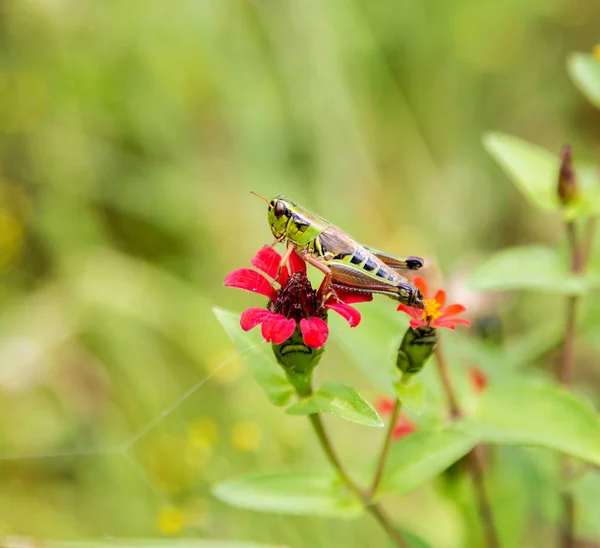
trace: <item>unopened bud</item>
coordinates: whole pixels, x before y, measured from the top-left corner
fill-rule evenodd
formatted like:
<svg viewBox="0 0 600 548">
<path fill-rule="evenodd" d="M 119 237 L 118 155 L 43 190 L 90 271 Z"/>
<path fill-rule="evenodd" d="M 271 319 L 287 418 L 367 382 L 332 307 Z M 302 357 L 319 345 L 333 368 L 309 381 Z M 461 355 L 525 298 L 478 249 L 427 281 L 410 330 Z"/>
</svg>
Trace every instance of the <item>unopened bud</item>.
<svg viewBox="0 0 600 548">
<path fill-rule="evenodd" d="M 314 369 L 318 364 L 325 350 L 325 346 L 317 349 L 307 346 L 304 342 L 302 333 L 298 324 L 292 336 L 281 344 L 272 344 L 272 350 L 277 361 L 284 371 L 288 379 L 300 395 L 308 395 L 310 391 L 312 375 Z"/>
<path fill-rule="evenodd" d="M 437 334 L 436 329 L 426 326 L 420 326 L 415 329 L 409 328 L 406 332 L 399 347 L 396 364 L 399 370 L 404 373 L 413 375 L 421 371 L 427 361 L 433 352 L 437 343 Z"/>
<path fill-rule="evenodd" d="M 564 146 L 561 155 L 561 161 L 558 184 L 558 195 L 561 202 L 564 205 L 571 203 L 577 194 L 577 185 L 575 169 L 573 165 L 571 146 Z"/>
</svg>

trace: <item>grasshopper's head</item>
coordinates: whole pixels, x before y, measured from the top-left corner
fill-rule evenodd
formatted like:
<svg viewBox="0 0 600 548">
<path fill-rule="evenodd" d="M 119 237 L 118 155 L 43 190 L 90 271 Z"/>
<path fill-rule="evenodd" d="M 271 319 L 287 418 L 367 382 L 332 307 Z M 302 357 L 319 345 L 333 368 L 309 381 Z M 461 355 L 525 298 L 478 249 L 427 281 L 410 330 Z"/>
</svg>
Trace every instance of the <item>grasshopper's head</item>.
<svg viewBox="0 0 600 548">
<path fill-rule="evenodd" d="M 294 205 L 287 199 L 278 196 L 269 202 L 268 217 L 269 226 L 275 238 L 279 240 L 283 240 L 287 234 L 288 225 L 293 213 L 292 213 Z"/>
<path fill-rule="evenodd" d="M 400 298 L 401 302 L 408 306 L 420 309 L 424 308 L 423 296 L 419 289 L 415 285 L 411 283 L 402 283 L 398 285 L 398 291 Z"/>
</svg>

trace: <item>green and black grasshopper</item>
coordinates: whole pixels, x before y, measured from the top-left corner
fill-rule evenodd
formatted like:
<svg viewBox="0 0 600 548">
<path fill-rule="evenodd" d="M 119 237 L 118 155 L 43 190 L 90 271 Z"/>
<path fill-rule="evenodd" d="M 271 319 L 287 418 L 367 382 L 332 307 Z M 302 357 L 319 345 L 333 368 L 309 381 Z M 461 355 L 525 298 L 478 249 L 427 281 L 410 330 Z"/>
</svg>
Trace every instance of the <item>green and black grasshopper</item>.
<svg viewBox="0 0 600 548">
<path fill-rule="evenodd" d="M 411 307 L 423 308 L 423 296 L 417 287 L 406 278 L 399 274 L 397 270 L 417 270 L 423 266 L 423 259 L 416 257 L 396 257 L 360 244 L 342 230 L 319 216 L 283 197 L 279 196 L 270 201 L 263 198 L 268 204 L 268 221 L 276 242 L 286 242 L 288 247 L 282 260 L 280 268 L 285 265 L 292 251 L 296 250 L 304 260 L 324 273 L 325 277 L 321 286 L 321 291 L 335 293 L 335 288 L 347 291 L 366 294 L 378 293 L 386 295 Z"/>
</svg>

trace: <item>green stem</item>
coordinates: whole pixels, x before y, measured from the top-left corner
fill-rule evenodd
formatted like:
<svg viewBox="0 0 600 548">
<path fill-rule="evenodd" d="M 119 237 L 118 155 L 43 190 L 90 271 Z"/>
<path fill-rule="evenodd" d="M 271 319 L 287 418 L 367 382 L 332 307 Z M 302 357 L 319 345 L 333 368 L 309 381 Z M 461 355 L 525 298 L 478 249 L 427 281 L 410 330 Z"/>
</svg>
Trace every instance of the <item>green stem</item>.
<svg viewBox="0 0 600 548">
<path fill-rule="evenodd" d="M 321 418 L 319 414 L 311 414 L 309 419 L 320 443 L 330 463 L 342 480 L 348 487 L 362 502 L 365 508 L 378 522 L 397 546 L 401 548 L 408 548 L 408 546 L 398 530 L 394 527 L 389 517 L 385 514 L 380 505 L 371 502 L 370 497 L 365 494 L 348 475 L 333 448 L 333 446 L 326 432 Z"/>
<path fill-rule="evenodd" d="M 570 387 L 572 381 L 574 364 L 573 360 L 576 330 L 576 320 L 579 296 L 574 295 L 567 298 L 567 304 L 565 326 L 565 333 L 561 357 L 556 373 L 558 381 L 566 388 Z M 575 274 L 582 272 L 589 256 L 595 231 L 596 219 L 589 219 L 584 246 L 580 246 L 575 224 L 574 222 L 567 222 L 565 226 L 571 253 L 571 271 Z M 575 547 L 574 524 L 574 501 L 571 493 L 566 491 L 562 494 L 563 520 L 559 535 L 559 547 L 564 548 L 571 548 Z M 563 483 L 569 482 L 570 474 L 570 462 L 568 458 L 562 457 L 561 472 Z"/>
<path fill-rule="evenodd" d="M 400 400 L 396 399 L 390 418 L 384 442 L 381 450 L 372 484 L 368 492 L 369 497 L 372 499 L 375 495 L 380 483 L 391 444 L 396 423 L 401 411 L 402 405 Z"/>
<path fill-rule="evenodd" d="M 477 444 L 467 456 L 467 460 L 469 471 L 471 475 L 475 491 L 479 512 L 485 535 L 486 541 L 486 545 L 490 548 L 499 548 L 499 540 L 495 529 L 491 507 L 486 491 L 483 477 L 484 467 L 484 463 L 481 452 L 481 446 Z M 460 406 L 450 377 L 448 364 L 440 341 L 439 340 L 435 352 L 436 363 L 437 367 L 447 399 L 452 419 L 455 420 L 459 419 L 463 416 L 463 412 Z"/>
</svg>

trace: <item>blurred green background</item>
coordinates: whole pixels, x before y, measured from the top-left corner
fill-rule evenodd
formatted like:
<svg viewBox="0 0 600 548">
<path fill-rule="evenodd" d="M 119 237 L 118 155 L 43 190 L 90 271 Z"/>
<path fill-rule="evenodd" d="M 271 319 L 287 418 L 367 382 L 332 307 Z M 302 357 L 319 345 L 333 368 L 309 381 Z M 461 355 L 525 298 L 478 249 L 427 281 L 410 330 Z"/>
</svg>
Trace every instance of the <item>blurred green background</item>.
<svg viewBox="0 0 600 548">
<path fill-rule="evenodd" d="M 258 247 L 270 241 L 264 205 L 248 192 L 289 195 L 371 245 L 396 253 L 422 255 L 437 262 L 455 296 L 477 313 L 487 305 L 464 291 L 462 279 L 488 252 L 514 243 L 555 242 L 561 238 L 561 221 L 533 211 L 483 150 L 480 136 L 487 130 L 507 131 L 558 152 L 563 144 L 572 143 L 576 156 L 597 160 L 600 117 L 567 79 L 564 60 L 571 51 L 591 51 L 599 37 L 600 5 L 596 0 L 301 0 L 5 0 L 0 3 L 0 304 L 0 534 L 64 539 L 171 535 L 278 542 L 294 546 L 383 546 L 386 540 L 369 518 L 351 521 L 271 516 L 230 508 L 210 496 L 210 483 L 245 472 L 321 464 L 323 459 L 303 420 L 274 409 L 246 371 L 210 310 L 216 305 L 236 310 L 263 304 L 261 298 L 221 287 L 226 272 L 246 265 Z M 432 487 L 424 487 L 405 504 L 404 520 L 442 548 L 463 546 L 465 534 L 455 508 Z M 352 464 L 379 446 L 380 432 L 331 421 L 335 437 Z M 323 361 L 327 377 L 351 382 L 372 400 L 380 393 L 332 348 Z M 495 301 L 501 312 L 514 311 L 506 331 L 518 332 L 532 314 L 542 317 L 558 301 L 538 299 L 539 313 L 515 310 L 513 301 Z"/>
</svg>

